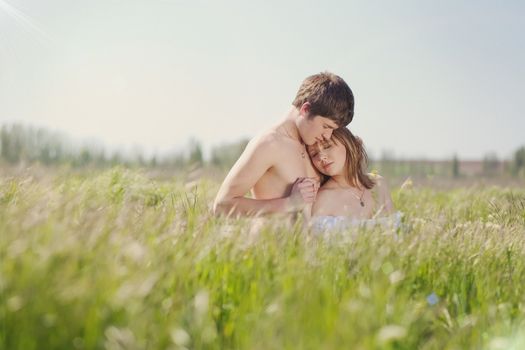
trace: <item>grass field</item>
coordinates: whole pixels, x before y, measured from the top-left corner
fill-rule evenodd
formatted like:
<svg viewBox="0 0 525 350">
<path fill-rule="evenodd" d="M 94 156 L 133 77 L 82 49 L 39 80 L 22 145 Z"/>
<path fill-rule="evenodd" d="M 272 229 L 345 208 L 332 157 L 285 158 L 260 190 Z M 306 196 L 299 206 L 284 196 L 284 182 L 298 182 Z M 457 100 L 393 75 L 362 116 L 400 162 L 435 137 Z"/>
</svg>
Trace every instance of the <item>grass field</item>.
<svg viewBox="0 0 525 350">
<path fill-rule="evenodd" d="M 268 221 L 255 232 L 250 220 L 227 220 L 211 216 L 210 207 L 219 183 L 215 180 L 151 179 L 140 171 L 118 168 L 86 174 L 58 172 L 46 176 L 0 175 L 0 348 L 5 349 L 441 349 L 525 349 L 525 189 L 475 186 L 437 191 L 431 187 L 393 188 L 393 202 L 405 214 L 403 226 L 398 232 L 377 229 L 351 232 L 329 241 L 303 230 L 302 225 Z"/>
</svg>

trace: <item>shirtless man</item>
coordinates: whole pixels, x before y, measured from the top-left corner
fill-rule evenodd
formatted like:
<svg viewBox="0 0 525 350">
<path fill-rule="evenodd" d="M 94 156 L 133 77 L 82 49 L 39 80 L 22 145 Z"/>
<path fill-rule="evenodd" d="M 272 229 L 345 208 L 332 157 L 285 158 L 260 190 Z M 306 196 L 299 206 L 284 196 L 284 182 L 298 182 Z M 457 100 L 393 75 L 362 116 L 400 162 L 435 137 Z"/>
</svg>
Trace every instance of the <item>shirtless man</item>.
<svg viewBox="0 0 525 350">
<path fill-rule="evenodd" d="M 241 215 L 262 215 L 274 213 L 293 213 L 310 207 L 314 200 L 319 186 L 319 175 L 313 166 L 304 145 L 312 145 L 320 140 L 329 139 L 334 129 L 347 125 L 353 119 L 354 101 L 352 92 L 343 79 L 331 73 L 325 72 L 307 77 L 301 85 L 293 102 L 293 106 L 281 122 L 251 140 L 224 180 L 215 199 L 214 213 Z M 250 190 L 252 198 L 245 197 Z"/>
</svg>

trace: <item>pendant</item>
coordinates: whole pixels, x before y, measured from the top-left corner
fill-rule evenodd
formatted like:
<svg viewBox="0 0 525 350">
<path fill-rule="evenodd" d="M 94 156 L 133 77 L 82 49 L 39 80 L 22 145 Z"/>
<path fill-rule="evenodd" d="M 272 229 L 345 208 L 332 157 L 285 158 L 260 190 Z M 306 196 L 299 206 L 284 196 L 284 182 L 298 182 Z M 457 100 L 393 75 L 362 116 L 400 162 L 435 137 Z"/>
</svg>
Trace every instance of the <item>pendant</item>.
<svg viewBox="0 0 525 350">
<path fill-rule="evenodd" d="M 361 199 L 360 204 L 363 208 L 365 205 L 363 201 Z"/>
<path fill-rule="evenodd" d="M 304 160 L 305 156 L 305 152 L 303 152 L 305 151 L 301 152 L 301 155 Z"/>
</svg>

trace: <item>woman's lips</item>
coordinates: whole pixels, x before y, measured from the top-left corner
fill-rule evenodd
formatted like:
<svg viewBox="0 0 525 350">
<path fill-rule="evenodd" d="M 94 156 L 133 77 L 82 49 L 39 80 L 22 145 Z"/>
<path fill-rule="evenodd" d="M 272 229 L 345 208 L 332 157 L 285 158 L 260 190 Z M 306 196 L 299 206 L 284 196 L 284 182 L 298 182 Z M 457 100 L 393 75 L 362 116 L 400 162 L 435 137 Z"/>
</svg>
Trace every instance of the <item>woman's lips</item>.
<svg viewBox="0 0 525 350">
<path fill-rule="evenodd" d="M 329 162 L 331 163 L 328 163 L 324 165 L 323 164 L 323 169 L 328 169 L 333 163 L 334 162 Z"/>
</svg>

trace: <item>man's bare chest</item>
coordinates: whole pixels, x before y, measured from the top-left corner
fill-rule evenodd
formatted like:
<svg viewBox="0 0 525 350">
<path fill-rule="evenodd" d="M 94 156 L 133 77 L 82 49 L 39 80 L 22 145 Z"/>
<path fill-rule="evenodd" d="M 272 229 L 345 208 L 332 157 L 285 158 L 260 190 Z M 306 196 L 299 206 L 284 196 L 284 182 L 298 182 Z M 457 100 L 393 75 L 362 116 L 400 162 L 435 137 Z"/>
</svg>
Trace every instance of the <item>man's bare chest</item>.
<svg viewBox="0 0 525 350">
<path fill-rule="evenodd" d="M 284 150 L 278 154 L 276 154 L 276 161 L 271 169 L 269 169 L 269 173 L 282 179 L 287 182 L 294 182 L 299 177 L 318 177 L 317 173 L 307 153 L 303 153 L 296 149 L 291 150 Z"/>
</svg>

